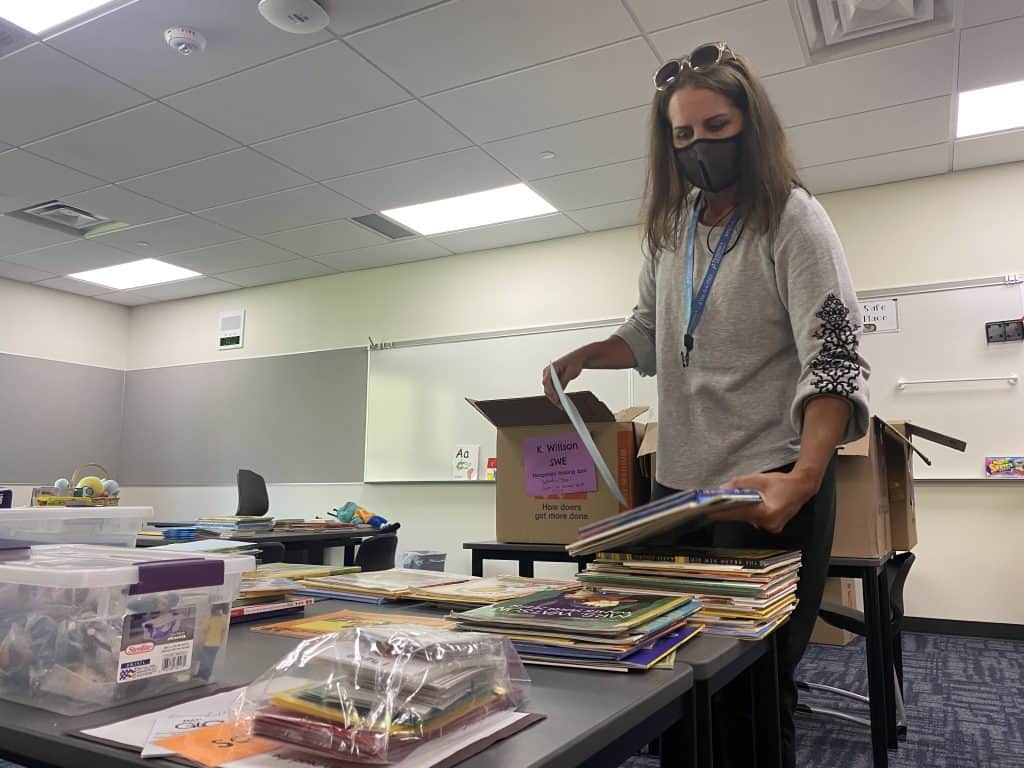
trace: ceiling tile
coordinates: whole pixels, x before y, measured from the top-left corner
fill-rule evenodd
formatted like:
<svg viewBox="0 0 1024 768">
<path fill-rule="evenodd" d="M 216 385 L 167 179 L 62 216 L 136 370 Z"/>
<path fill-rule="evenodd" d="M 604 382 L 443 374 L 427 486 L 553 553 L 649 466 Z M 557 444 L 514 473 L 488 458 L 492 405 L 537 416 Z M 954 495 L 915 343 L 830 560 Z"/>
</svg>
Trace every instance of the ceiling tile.
<svg viewBox="0 0 1024 768">
<path fill-rule="evenodd" d="M 690 0 L 686 2 L 665 2 L 665 0 L 626 0 L 627 4 L 632 7 L 639 21 L 645 30 L 651 31 L 674 25 L 681 24 L 755 3 L 760 0 Z M 671 56 L 678 55 L 681 51 L 667 54 Z"/>
<path fill-rule="evenodd" d="M 949 170 L 949 143 L 928 147 L 924 147 L 887 154 L 801 169 L 800 175 L 810 191 L 816 195 L 840 190 L 856 188 L 945 173 Z"/>
<path fill-rule="evenodd" d="M 317 262 L 306 259 L 298 259 L 293 261 L 274 264 L 222 274 L 221 278 L 238 285 L 247 287 L 289 281 L 334 274 L 335 270 Z"/>
<path fill-rule="evenodd" d="M 180 211 L 117 186 L 109 185 L 61 199 L 66 202 L 111 219 L 133 225 L 143 224 L 180 215 Z"/>
<path fill-rule="evenodd" d="M 11 255 L 75 240 L 75 236 L 53 229 L 8 216 L 0 216 L 0 258 Z"/>
<path fill-rule="evenodd" d="M 1021 43 L 1024 39 L 1024 17 L 964 30 L 961 32 L 958 65 L 958 86 L 960 91 L 965 91 L 1024 80 L 1024 57 L 1021 53 Z"/>
<path fill-rule="evenodd" d="M 658 62 L 645 42 L 638 38 L 632 40 L 428 97 L 427 103 L 458 128 L 479 142 L 491 141 L 641 105 L 650 99 L 650 77 Z"/>
<path fill-rule="evenodd" d="M 145 96 L 102 74 L 83 66 L 67 56 L 44 45 L 36 44 L 5 58 L 0 69 L 0 91 L 3 95 L 3 106 L 0 110 L 0 137 L 11 144 L 21 144 L 68 129 L 137 105 L 145 101 Z"/>
<path fill-rule="evenodd" d="M 64 277 L 56 277 L 51 279 L 41 281 L 36 284 L 43 287 L 84 296 L 95 296 L 99 294 L 109 292 L 109 288 L 86 282 Z"/>
<path fill-rule="evenodd" d="M 514 172 L 525 179 L 534 179 L 572 172 L 604 164 L 642 157 L 646 154 L 648 107 L 644 106 L 524 135 L 485 145 L 486 150 Z M 554 152 L 556 157 L 548 159 L 541 157 L 542 152 Z"/>
<path fill-rule="evenodd" d="M 1016 130 L 997 134 L 972 137 L 958 140 L 954 144 L 954 170 L 959 170 L 1024 160 L 1024 130 Z"/>
<path fill-rule="evenodd" d="M 961 26 L 965 28 L 993 22 L 1018 16 L 1024 16 L 1024 0 L 971 0 L 964 2 L 961 11 Z"/>
<path fill-rule="evenodd" d="M 437 4 L 438 0 L 324 0 L 323 4 L 331 18 L 329 29 L 340 35 L 348 34 L 415 11 L 433 4 Z"/>
<path fill-rule="evenodd" d="M 325 182 L 330 187 L 376 211 L 436 200 L 516 184 L 520 180 L 480 149 L 474 147 Z"/>
<path fill-rule="evenodd" d="M 0 206 L 6 212 L 33 204 L 61 198 L 104 184 L 100 180 L 21 150 L 16 149 L 0 153 Z"/>
<path fill-rule="evenodd" d="M 314 184 L 223 206 L 201 210 L 199 215 L 250 235 L 258 235 L 369 213 L 362 206 L 318 184 Z"/>
<path fill-rule="evenodd" d="M 950 140 L 950 97 L 939 98 L 892 107 L 790 128 L 787 132 L 798 167 L 806 167 L 935 144 Z"/>
<path fill-rule="evenodd" d="M 315 179 L 323 180 L 440 153 L 467 146 L 470 142 L 418 102 L 409 102 L 368 114 L 347 119 L 256 145 L 258 150 Z"/>
<path fill-rule="evenodd" d="M 185 215 L 170 219 L 125 229 L 93 238 L 93 241 L 109 244 L 141 257 L 159 257 L 165 255 L 209 246 L 241 239 L 240 234 L 195 216 Z"/>
<path fill-rule="evenodd" d="M 295 35 L 275 28 L 262 18 L 251 0 L 140 0 L 49 39 L 48 43 L 125 83 L 155 97 L 160 97 L 222 77 L 328 40 L 331 36 L 326 31 L 310 35 Z M 208 42 L 206 49 L 195 56 L 181 56 L 163 42 L 163 30 L 177 26 L 191 27 L 204 35 Z"/>
<path fill-rule="evenodd" d="M 137 306 L 147 304 L 155 303 L 157 300 L 142 295 L 135 291 L 116 291 L 95 296 L 92 298 L 112 303 L 120 304 L 124 306 Z"/>
<path fill-rule="evenodd" d="M 579 210 L 570 211 L 569 216 L 588 231 L 597 231 L 636 225 L 640 223 L 642 199 L 636 199 Z"/>
<path fill-rule="evenodd" d="M 456 253 L 461 253 L 486 250 L 523 243 L 532 242 L 578 234 L 584 230 L 560 213 L 546 216 L 456 232 L 431 237 L 434 242 Z"/>
<path fill-rule="evenodd" d="M 143 287 L 137 290 L 141 295 L 161 301 L 173 300 L 236 290 L 239 286 L 216 279 L 204 276 L 165 284 Z"/>
<path fill-rule="evenodd" d="M 118 181 L 152 172 L 231 149 L 237 143 L 161 104 L 153 102 L 145 105 L 67 132 L 28 146 L 32 152 L 111 181 Z"/>
<path fill-rule="evenodd" d="M 665 59 L 678 56 L 709 40 L 726 40 L 735 51 L 755 62 L 759 74 L 766 75 L 802 67 L 806 62 L 787 0 L 770 0 L 765 2 L 713 17 L 671 28 L 652 35 L 653 43 Z"/>
<path fill-rule="evenodd" d="M 415 94 L 425 95 L 636 36 L 639 31 L 619 0 L 521 0 L 511 3 L 506 0 L 456 0 L 349 37 L 351 44 Z"/>
<path fill-rule="evenodd" d="M 341 42 L 335 41 L 216 81 L 168 98 L 166 102 L 206 124 L 247 144 L 395 104 L 408 98 L 407 93 Z"/>
<path fill-rule="evenodd" d="M 347 220 L 342 220 L 289 230 L 267 235 L 264 239 L 295 253 L 305 256 L 314 256 L 359 248 L 388 242 L 385 237 L 364 227 Z"/>
<path fill-rule="evenodd" d="M 530 186 L 554 207 L 560 210 L 574 210 L 634 199 L 642 195 L 646 169 L 646 159 L 638 159 L 531 182 Z"/>
<path fill-rule="evenodd" d="M 76 241 L 16 255 L 8 260 L 58 275 L 63 275 L 130 262 L 137 258 L 133 255 L 107 246 L 92 240 L 81 239 Z"/>
<path fill-rule="evenodd" d="M 122 185 L 140 193 L 184 210 L 195 211 L 307 184 L 308 180 L 290 169 L 247 148 L 242 148 L 127 181 Z"/>
<path fill-rule="evenodd" d="M 25 282 L 35 282 L 55 276 L 53 273 L 28 267 L 1 259 L 0 257 L 0 278 Z"/>
<path fill-rule="evenodd" d="M 918 42 L 877 51 L 765 78 L 765 85 L 784 125 L 792 126 L 949 94 L 952 89 L 953 35 L 945 35 Z"/>
<path fill-rule="evenodd" d="M 200 249 L 172 254 L 165 259 L 169 262 L 199 272 L 205 275 L 211 275 L 294 259 L 294 254 L 258 240 L 247 239 Z"/>
<path fill-rule="evenodd" d="M 353 271 L 387 266 L 437 258 L 451 255 L 448 250 L 426 239 L 411 239 L 334 254 L 318 256 L 316 260 L 342 271 Z"/>
</svg>

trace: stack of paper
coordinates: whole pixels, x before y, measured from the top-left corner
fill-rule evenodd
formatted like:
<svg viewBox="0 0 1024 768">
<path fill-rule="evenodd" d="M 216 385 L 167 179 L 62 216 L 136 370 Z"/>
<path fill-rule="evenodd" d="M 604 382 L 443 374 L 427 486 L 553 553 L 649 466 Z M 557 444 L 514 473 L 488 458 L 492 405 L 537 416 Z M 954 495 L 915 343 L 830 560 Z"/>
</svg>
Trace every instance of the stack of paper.
<svg viewBox="0 0 1024 768">
<path fill-rule="evenodd" d="M 360 572 L 361 568 L 357 566 L 344 566 L 322 565 L 278 562 L 258 565 L 256 571 L 248 572 L 242 575 L 246 578 L 276 577 L 297 580 Z"/>
<path fill-rule="evenodd" d="M 687 618 L 699 608 L 699 604 L 688 596 L 657 596 L 621 593 L 585 588 L 572 593 L 550 590 L 453 615 L 462 629 L 503 634 L 510 638 L 525 663 L 614 671 L 642 670 L 651 668 L 698 633 L 701 627 L 687 624 Z"/>
<path fill-rule="evenodd" d="M 579 582 L 565 580 L 521 577 L 510 575 L 504 575 L 495 577 L 484 578 L 474 577 L 467 581 L 443 585 L 415 588 L 408 594 L 408 598 L 445 606 L 464 608 L 484 606 L 507 600 L 529 596 L 547 590 L 571 591 L 579 588 Z"/>
<path fill-rule="evenodd" d="M 460 582 L 471 580 L 469 576 L 410 569 L 391 569 L 382 571 L 357 573 L 304 579 L 300 580 L 302 594 L 380 604 L 385 601 L 407 598 L 416 589 Z"/>
<path fill-rule="evenodd" d="M 754 490 L 696 490 L 677 493 L 659 500 L 613 516 L 581 528 L 578 539 L 565 547 L 570 555 L 577 556 L 615 549 L 638 542 L 668 531 L 681 532 L 697 528 L 709 522 L 709 512 L 725 508 L 761 503 L 761 496 Z"/>
<path fill-rule="evenodd" d="M 300 586 L 295 582 L 285 578 L 261 577 L 259 578 L 243 578 L 241 584 L 238 598 L 233 602 L 231 612 L 231 622 L 236 623 L 304 612 L 305 607 L 314 602 L 314 598 L 306 596 L 295 596 L 295 592 Z"/>
<path fill-rule="evenodd" d="M 163 545 L 154 549 L 173 551 L 224 554 L 248 554 L 259 555 L 259 548 L 255 543 L 236 540 L 223 540 L 216 538 L 202 540 L 186 541 Z"/>
<path fill-rule="evenodd" d="M 224 517 L 209 517 L 199 518 L 196 522 L 197 528 L 226 537 L 239 533 L 256 533 L 273 531 L 274 519 L 270 517 L 258 516 L 226 516 Z"/>
<path fill-rule="evenodd" d="M 796 594 L 801 558 L 800 551 L 721 549 L 680 549 L 671 554 L 653 553 L 601 553 L 578 578 L 583 584 L 615 593 L 643 594 L 657 596 L 692 594 L 700 600 L 702 607 L 692 620 L 702 625 L 712 634 L 758 640 L 773 631 L 784 622 L 796 607 Z"/>
</svg>

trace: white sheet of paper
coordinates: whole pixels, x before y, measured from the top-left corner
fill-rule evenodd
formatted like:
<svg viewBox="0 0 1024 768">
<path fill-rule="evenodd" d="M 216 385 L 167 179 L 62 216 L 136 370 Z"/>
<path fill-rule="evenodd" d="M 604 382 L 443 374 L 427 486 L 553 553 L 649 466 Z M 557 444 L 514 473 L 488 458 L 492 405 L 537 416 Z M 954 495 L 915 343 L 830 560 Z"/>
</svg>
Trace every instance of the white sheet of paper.
<svg viewBox="0 0 1024 768">
<path fill-rule="evenodd" d="M 398 763 L 389 764 L 389 768 L 430 768 L 451 755 L 527 717 L 528 713 L 510 711 L 492 714 L 477 723 L 423 744 Z M 221 768 L 310 768 L 321 764 L 314 753 L 291 748 L 277 750 L 224 764 Z M 339 764 L 335 761 L 324 760 L 322 765 L 335 767 Z"/>
<path fill-rule="evenodd" d="M 174 717 L 182 717 L 210 712 L 227 711 L 232 708 L 241 691 L 233 690 L 220 693 L 130 719 L 83 731 L 87 735 L 117 743 L 140 750 L 146 745 L 158 721 Z"/>
</svg>

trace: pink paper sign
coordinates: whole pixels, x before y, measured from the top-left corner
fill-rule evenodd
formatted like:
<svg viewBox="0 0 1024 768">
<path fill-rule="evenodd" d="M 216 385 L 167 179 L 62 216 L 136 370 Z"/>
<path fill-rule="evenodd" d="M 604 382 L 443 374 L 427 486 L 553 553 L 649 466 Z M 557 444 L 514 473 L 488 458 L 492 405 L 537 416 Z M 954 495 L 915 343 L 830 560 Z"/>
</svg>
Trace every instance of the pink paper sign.
<svg viewBox="0 0 1024 768">
<path fill-rule="evenodd" d="M 569 493 L 592 492 L 597 491 L 597 477 L 594 463 L 575 431 L 546 437 L 528 438 L 523 441 L 526 494 L 531 497 L 542 497 Z"/>
</svg>

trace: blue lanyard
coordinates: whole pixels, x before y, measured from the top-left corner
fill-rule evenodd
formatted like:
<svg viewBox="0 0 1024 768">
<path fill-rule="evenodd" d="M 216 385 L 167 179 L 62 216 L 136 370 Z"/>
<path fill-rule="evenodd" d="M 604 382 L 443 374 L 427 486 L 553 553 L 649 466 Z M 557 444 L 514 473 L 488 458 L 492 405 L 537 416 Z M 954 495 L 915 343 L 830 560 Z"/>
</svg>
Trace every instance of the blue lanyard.
<svg viewBox="0 0 1024 768">
<path fill-rule="evenodd" d="M 684 337 L 684 347 L 681 353 L 682 366 L 688 368 L 690 355 L 694 346 L 694 332 L 699 324 L 712 286 L 739 219 L 739 209 L 735 211 L 726 226 L 714 250 L 711 260 L 696 297 L 693 296 L 695 261 L 694 253 L 697 225 L 699 220 L 702 200 L 699 193 L 694 205 L 689 228 L 686 249 L 686 264 L 684 298 L 684 308 L 686 320 L 686 329 Z"/>
</svg>

